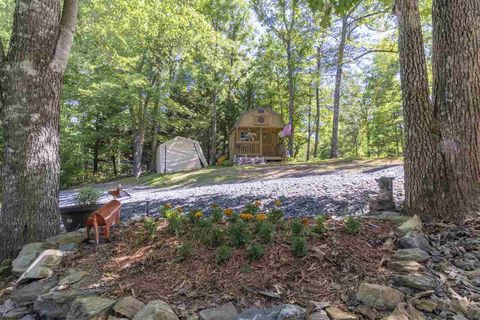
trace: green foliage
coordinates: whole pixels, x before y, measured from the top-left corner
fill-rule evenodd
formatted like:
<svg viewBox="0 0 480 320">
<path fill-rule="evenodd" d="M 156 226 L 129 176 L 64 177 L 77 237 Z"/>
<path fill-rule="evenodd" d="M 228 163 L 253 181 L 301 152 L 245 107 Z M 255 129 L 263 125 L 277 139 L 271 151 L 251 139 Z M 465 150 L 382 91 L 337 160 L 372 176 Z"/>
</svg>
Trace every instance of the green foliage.
<svg viewBox="0 0 480 320">
<path fill-rule="evenodd" d="M 146 217 L 143 222 L 143 226 L 145 230 L 145 238 L 151 240 L 155 238 L 156 236 L 159 224 L 159 221 L 151 217 Z"/>
<path fill-rule="evenodd" d="M 345 226 L 345 230 L 350 234 L 355 235 L 359 233 L 362 227 L 362 225 L 360 219 L 356 217 L 350 216 L 346 218 L 344 222 Z"/>
<path fill-rule="evenodd" d="M 245 213 L 249 213 L 254 215 L 258 213 L 260 209 L 258 205 L 254 203 L 248 203 L 245 207 L 242 212 Z"/>
<path fill-rule="evenodd" d="M 75 195 L 75 203 L 78 205 L 90 205 L 97 204 L 99 199 L 101 196 L 102 192 L 94 188 L 90 187 L 86 187 L 82 189 Z"/>
<path fill-rule="evenodd" d="M 190 241 L 186 241 L 184 242 L 176 248 L 176 250 L 177 258 L 176 256 L 177 261 L 182 261 L 186 259 L 192 255 L 193 251 L 193 245 Z"/>
<path fill-rule="evenodd" d="M 285 215 L 283 210 L 276 208 L 274 209 L 272 209 L 268 215 L 268 219 L 273 223 L 277 223 L 283 220 Z"/>
<path fill-rule="evenodd" d="M 297 218 L 293 218 L 290 224 L 290 226 L 291 232 L 293 237 L 297 237 L 304 236 L 305 234 L 305 227 L 301 220 Z"/>
<path fill-rule="evenodd" d="M 11 275 L 12 265 L 12 261 L 7 259 L 8 260 L 2 260 L 4 261 L 0 262 L 0 279 L 9 277 Z"/>
<path fill-rule="evenodd" d="M 231 256 L 231 248 L 225 245 L 223 245 L 218 248 L 217 249 L 215 253 L 215 259 L 217 264 L 221 264 L 229 260 Z"/>
<path fill-rule="evenodd" d="M 251 273 L 253 270 L 251 266 L 250 265 L 246 265 L 242 268 L 242 272 L 245 273 Z"/>
<path fill-rule="evenodd" d="M 176 210 L 172 209 L 166 209 L 164 215 L 168 223 L 168 229 L 171 234 L 177 235 L 179 234 L 184 223 L 184 216 Z"/>
<path fill-rule="evenodd" d="M 223 220 L 223 209 L 219 207 L 214 207 L 212 210 L 212 216 L 213 222 L 218 223 L 222 222 Z"/>
<path fill-rule="evenodd" d="M 325 225 L 327 218 L 325 215 L 321 214 L 315 217 L 315 224 L 313 228 L 313 231 L 318 234 L 321 235 L 323 235 L 326 231 L 326 225 Z"/>
<path fill-rule="evenodd" d="M 294 236 L 293 238 L 292 236 L 291 246 L 292 252 L 294 256 L 298 257 L 302 257 L 306 255 L 307 253 L 307 241 L 305 237 L 303 236 Z"/>
<path fill-rule="evenodd" d="M 262 258 L 265 252 L 265 248 L 260 244 L 258 243 L 254 243 L 250 245 L 249 245 L 247 249 L 247 253 L 248 257 L 252 260 L 258 260 Z"/>
<path fill-rule="evenodd" d="M 230 238 L 230 240 L 233 246 L 238 247 L 244 246 L 251 238 L 251 232 L 249 228 L 248 223 L 243 221 L 238 221 L 240 222 L 233 223 L 229 225 L 227 231 Z"/>
<path fill-rule="evenodd" d="M 210 244 L 215 247 L 217 247 L 223 244 L 225 240 L 225 233 L 223 229 L 219 227 L 214 227 L 211 229 L 210 236 Z"/>
<path fill-rule="evenodd" d="M 265 244 L 269 243 L 273 240 L 274 236 L 275 229 L 274 225 L 267 221 L 261 221 L 263 222 L 258 222 L 256 226 L 256 231 L 258 239 L 260 242 Z"/>
</svg>

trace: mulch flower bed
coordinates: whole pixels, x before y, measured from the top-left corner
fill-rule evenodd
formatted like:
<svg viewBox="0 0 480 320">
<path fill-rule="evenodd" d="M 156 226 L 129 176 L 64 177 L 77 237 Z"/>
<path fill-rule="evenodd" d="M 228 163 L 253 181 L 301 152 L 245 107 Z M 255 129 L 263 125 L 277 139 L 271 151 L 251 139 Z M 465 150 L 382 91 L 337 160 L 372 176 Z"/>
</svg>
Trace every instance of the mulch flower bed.
<svg viewBox="0 0 480 320">
<path fill-rule="evenodd" d="M 79 253 L 67 259 L 62 268 L 88 271 L 98 284 L 107 288 L 105 295 L 133 295 L 144 301 L 161 299 L 183 310 L 195 310 L 228 301 L 235 301 L 238 307 L 248 307 L 252 306 L 265 307 L 281 303 L 294 303 L 306 306 L 311 305 L 311 301 L 325 301 L 340 303 L 347 301 L 349 293 L 353 294 L 359 282 L 374 279 L 375 283 L 385 283 L 390 273 L 382 264 L 392 253 L 382 244 L 393 235 L 393 226 L 390 222 L 377 220 L 371 221 L 362 219 L 362 229 L 357 235 L 347 234 L 343 222 L 330 220 L 326 222 L 327 230 L 322 236 L 308 236 L 308 250 L 305 256 L 297 257 L 292 254 L 288 222 L 277 225 L 273 242 L 265 246 L 265 254 L 258 261 L 250 261 L 245 248 L 232 248 L 230 260 L 218 265 L 215 258 L 215 248 L 207 245 L 195 245 L 191 255 L 179 262 L 177 248 L 187 235 L 174 236 L 168 230 L 168 222 L 159 218 L 155 238 L 144 239 L 145 229 L 143 222 L 132 223 L 117 230 L 113 241 L 95 246 L 91 244 L 84 246 Z M 304 225 L 313 224 L 314 220 L 303 220 Z"/>
</svg>

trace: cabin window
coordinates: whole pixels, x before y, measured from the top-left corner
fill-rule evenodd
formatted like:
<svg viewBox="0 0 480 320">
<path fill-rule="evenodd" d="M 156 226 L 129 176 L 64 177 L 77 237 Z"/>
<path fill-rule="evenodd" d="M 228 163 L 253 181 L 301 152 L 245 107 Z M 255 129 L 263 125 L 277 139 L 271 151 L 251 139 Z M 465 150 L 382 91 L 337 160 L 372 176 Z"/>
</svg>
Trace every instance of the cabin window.
<svg viewBox="0 0 480 320">
<path fill-rule="evenodd" d="M 249 141 L 250 139 L 250 137 L 249 132 L 243 131 L 241 132 L 240 133 L 240 141 Z"/>
</svg>

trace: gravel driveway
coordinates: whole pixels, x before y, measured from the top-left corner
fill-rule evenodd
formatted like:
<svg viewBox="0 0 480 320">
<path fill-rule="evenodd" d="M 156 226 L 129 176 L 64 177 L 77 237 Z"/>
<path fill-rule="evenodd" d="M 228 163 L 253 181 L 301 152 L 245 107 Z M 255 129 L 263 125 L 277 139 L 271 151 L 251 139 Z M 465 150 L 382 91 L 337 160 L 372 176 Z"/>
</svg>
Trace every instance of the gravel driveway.
<svg viewBox="0 0 480 320">
<path fill-rule="evenodd" d="M 241 208 L 244 204 L 260 199 L 264 206 L 271 206 L 274 199 L 280 199 L 283 204 L 286 214 L 290 216 L 313 215 L 321 213 L 326 213 L 331 215 L 360 214 L 367 212 L 369 196 L 375 194 L 378 189 L 375 179 L 382 176 L 395 177 L 394 184 L 394 193 L 397 203 L 404 200 L 403 183 L 403 165 L 389 165 L 362 171 L 340 170 L 301 176 L 297 176 L 228 183 L 176 188 L 154 188 L 146 186 L 125 186 L 125 190 L 130 193 L 131 198 L 126 197 L 122 198 L 122 219 L 126 220 L 146 213 L 148 204 L 150 214 L 155 214 L 161 204 L 169 202 L 176 206 L 182 206 L 186 209 L 193 207 L 208 210 L 213 202 L 223 207 Z M 73 205 L 74 191 L 68 190 L 60 193 L 60 207 Z M 109 199 L 106 192 L 100 201 L 105 202 Z"/>
</svg>

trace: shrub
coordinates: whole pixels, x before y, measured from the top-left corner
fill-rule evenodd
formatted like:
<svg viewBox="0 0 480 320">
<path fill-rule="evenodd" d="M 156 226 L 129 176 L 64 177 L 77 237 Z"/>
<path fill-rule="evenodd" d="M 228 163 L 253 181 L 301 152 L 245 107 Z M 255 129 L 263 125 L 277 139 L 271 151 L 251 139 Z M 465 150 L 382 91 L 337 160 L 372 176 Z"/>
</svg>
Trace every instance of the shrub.
<svg viewBox="0 0 480 320">
<path fill-rule="evenodd" d="M 247 213 L 255 215 L 259 211 L 260 207 L 260 203 L 256 202 L 257 203 L 248 203 L 245 207 L 243 211 L 243 213 Z"/>
<path fill-rule="evenodd" d="M 193 246 L 191 242 L 189 241 L 187 241 L 177 247 L 176 251 L 177 255 L 177 261 L 182 261 L 186 259 L 192 255 L 193 251 Z"/>
<path fill-rule="evenodd" d="M 234 223 L 230 224 L 227 230 L 231 241 L 233 246 L 240 247 L 244 245 L 250 240 L 251 236 L 251 234 L 247 223 L 243 221 L 241 221 Z"/>
<path fill-rule="evenodd" d="M 269 243 L 273 240 L 275 228 L 272 224 L 266 221 L 258 222 L 256 228 L 257 236 L 260 242 L 265 244 Z"/>
<path fill-rule="evenodd" d="M 322 215 L 317 215 L 315 218 L 315 222 L 314 229 L 313 231 L 321 235 L 322 235 L 326 232 L 326 228 L 325 223 L 327 219 L 326 216 Z"/>
<path fill-rule="evenodd" d="M 156 235 L 159 223 L 157 220 L 151 217 L 145 217 L 143 224 L 145 231 L 145 238 L 148 239 L 152 240 Z"/>
<path fill-rule="evenodd" d="M 229 260 L 231 256 L 231 248 L 225 245 L 223 245 L 218 248 L 217 249 L 215 253 L 215 259 L 217 264 L 220 264 L 225 262 Z"/>
<path fill-rule="evenodd" d="M 297 257 L 302 257 L 306 255 L 307 251 L 307 242 L 305 237 L 301 236 L 294 236 L 296 237 L 292 237 L 291 247 L 293 255 Z"/>
<path fill-rule="evenodd" d="M 195 215 L 197 212 L 201 212 L 201 210 L 197 208 L 191 208 L 193 209 L 189 209 L 186 215 L 189 222 L 191 223 L 195 223 L 197 219 L 196 220 Z"/>
<path fill-rule="evenodd" d="M 210 244 L 215 247 L 221 246 L 224 240 L 224 231 L 222 228 L 218 227 L 214 227 L 211 229 L 210 236 Z"/>
<path fill-rule="evenodd" d="M 347 232 L 347 233 L 352 234 L 354 235 L 359 233 L 361 229 L 361 223 L 359 219 L 351 216 L 350 216 L 345 219 L 345 228 Z"/>
<path fill-rule="evenodd" d="M 247 248 L 247 253 L 248 257 L 252 260 L 258 260 L 263 257 L 265 251 L 263 246 L 261 245 L 262 244 L 254 243 Z"/>
<path fill-rule="evenodd" d="M 90 205 L 97 204 L 100 197 L 101 197 L 102 193 L 102 192 L 94 188 L 90 187 L 86 187 L 82 189 L 75 195 L 75 203 L 78 205 Z"/>
<path fill-rule="evenodd" d="M 165 215 L 167 211 L 172 209 L 172 205 L 169 203 L 167 203 L 163 205 L 159 208 L 159 213 L 164 216 L 165 216 Z"/>
<path fill-rule="evenodd" d="M 165 217 L 168 222 L 168 229 L 171 234 L 173 234 L 177 235 L 180 231 L 184 221 L 184 219 L 183 215 L 178 212 L 177 210 L 167 209 L 164 214 Z"/>
<path fill-rule="evenodd" d="M 284 211 L 280 209 L 276 208 L 271 210 L 268 216 L 269 220 L 273 223 L 277 223 L 283 220 L 284 218 Z"/>
<path fill-rule="evenodd" d="M 290 227 L 292 234 L 293 237 L 297 237 L 304 236 L 305 234 L 305 227 L 303 223 L 300 219 L 292 219 Z"/>
<path fill-rule="evenodd" d="M 212 211 L 212 216 L 213 222 L 218 223 L 222 222 L 223 220 L 223 210 L 219 207 L 214 207 Z"/>
</svg>

